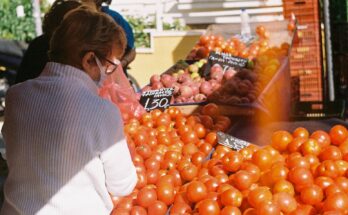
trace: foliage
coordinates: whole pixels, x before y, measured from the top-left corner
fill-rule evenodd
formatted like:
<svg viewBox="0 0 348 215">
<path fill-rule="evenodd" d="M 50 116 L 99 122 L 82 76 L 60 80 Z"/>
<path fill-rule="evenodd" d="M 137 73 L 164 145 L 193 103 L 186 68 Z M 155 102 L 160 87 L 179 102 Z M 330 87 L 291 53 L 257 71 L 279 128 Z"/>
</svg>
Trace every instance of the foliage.
<svg viewBox="0 0 348 215">
<path fill-rule="evenodd" d="M 150 47 L 150 35 L 148 32 L 144 32 L 144 30 L 149 29 L 154 29 L 156 25 L 155 21 L 151 20 L 152 21 L 145 21 L 149 19 L 145 17 L 140 17 L 128 16 L 126 18 L 130 25 L 132 26 L 134 34 L 135 40 L 135 46 L 138 48 Z M 186 30 L 186 26 L 182 25 L 179 20 L 176 20 L 172 23 L 163 23 L 163 30 L 175 30 L 179 31 L 182 30 Z"/>
<path fill-rule="evenodd" d="M 0 38 L 4 39 L 17 40 L 29 42 L 31 40 L 36 36 L 35 31 L 35 25 L 34 21 L 33 14 L 32 0 L 0 0 L 0 15 L 1 19 L 0 26 Z M 25 17 L 17 17 L 16 8 L 21 5 L 23 5 L 25 14 Z M 42 1 L 40 1 L 41 11 L 46 12 L 49 6 L 46 0 Z"/>
</svg>

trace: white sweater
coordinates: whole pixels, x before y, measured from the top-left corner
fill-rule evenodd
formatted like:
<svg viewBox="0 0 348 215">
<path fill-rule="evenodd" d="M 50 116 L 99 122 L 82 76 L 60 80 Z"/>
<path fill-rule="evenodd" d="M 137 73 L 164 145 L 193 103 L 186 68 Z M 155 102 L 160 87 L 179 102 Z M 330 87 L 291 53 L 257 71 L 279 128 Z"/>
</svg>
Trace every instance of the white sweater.
<svg viewBox="0 0 348 215">
<path fill-rule="evenodd" d="M 64 214 L 103 215 L 110 214 L 113 207 L 109 193 L 119 197 L 129 194 L 133 189 L 137 181 L 136 172 L 123 133 L 123 126 L 120 114 L 114 105 L 98 96 L 96 83 L 84 72 L 71 66 L 50 62 L 46 66 L 40 77 L 11 87 L 6 96 L 5 122 L 2 131 L 6 147 L 6 153 L 9 169 L 9 174 L 4 187 L 5 200 L 1 213 L 6 215 L 19 214 L 36 214 L 47 215 Z"/>
</svg>

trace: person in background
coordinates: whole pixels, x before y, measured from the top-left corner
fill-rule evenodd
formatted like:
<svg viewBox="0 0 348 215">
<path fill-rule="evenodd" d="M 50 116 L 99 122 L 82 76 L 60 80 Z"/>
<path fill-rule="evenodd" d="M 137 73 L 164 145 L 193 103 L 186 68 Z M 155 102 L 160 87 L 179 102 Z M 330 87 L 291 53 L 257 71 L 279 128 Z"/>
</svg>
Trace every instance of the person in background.
<svg viewBox="0 0 348 215">
<path fill-rule="evenodd" d="M 43 22 L 43 34 L 37 37 L 30 43 L 28 48 L 25 53 L 20 66 L 17 72 L 15 83 L 19 83 L 24 81 L 38 77 L 42 71 L 48 60 L 49 41 L 54 31 L 58 26 L 63 19 L 64 15 L 71 10 L 82 5 L 78 1 L 70 0 L 56 0 L 52 5 L 49 11 L 45 14 Z"/>
<path fill-rule="evenodd" d="M 41 215 L 64 214 L 109 215 L 113 208 L 113 204 L 110 195 L 118 197 L 130 194 L 137 183 L 137 176 L 123 132 L 123 124 L 119 110 L 110 102 L 98 96 L 98 85 L 120 65 L 120 59 L 124 54 L 126 39 L 124 32 L 110 17 L 102 13 L 89 9 L 85 6 L 69 12 L 53 34 L 50 44 L 49 60 L 39 77 L 15 85 L 10 88 L 6 96 L 5 118 L 2 132 L 5 144 L 9 173 L 4 186 L 4 194 L 5 200 L 0 214 L 37 214 Z"/>
<path fill-rule="evenodd" d="M 125 53 L 121 60 L 122 66 L 125 73 L 128 77 L 127 68 L 132 61 L 134 61 L 136 54 L 134 43 L 134 37 L 133 30 L 129 23 L 125 20 L 121 14 L 115 11 L 110 9 L 109 6 L 111 4 L 112 0 L 84 0 L 81 2 L 89 3 L 92 1 L 98 9 L 112 17 L 116 23 L 122 27 L 125 32 L 127 40 L 127 45 L 125 51 Z"/>
</svg>

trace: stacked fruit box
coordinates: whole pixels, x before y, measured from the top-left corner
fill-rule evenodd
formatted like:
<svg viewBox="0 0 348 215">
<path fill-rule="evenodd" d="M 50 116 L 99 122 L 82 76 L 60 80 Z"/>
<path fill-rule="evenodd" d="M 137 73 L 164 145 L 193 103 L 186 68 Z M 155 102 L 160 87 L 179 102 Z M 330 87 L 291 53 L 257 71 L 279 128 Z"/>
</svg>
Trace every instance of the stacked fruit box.
<svg viewBox="0 0 348 215">
<path fill-rule="evenodd" d="M 346 99 L 348 84 L 348 76 L 347 72 L 348 62 L 348 0 L 330 0 L 330 11 L 331 33 L 331 41 L 333 53 L 333 65 L 335 81 L 336 91 L 336 95 Z"/>
<path fill-rule="evenodd" d="M 318 3 L 318 0 L 283 0 L 284 17 L 289 20 L 294 13 L 298 23 L 297 39 L 293 44 L 290 60 L 291 76 L 298 76 L 300 81 L 299 88 L 300 94 L 299 101 L 322 101 L 323 97 L 322 82 L 322 67 L 321 44 Z"/>
</svg>

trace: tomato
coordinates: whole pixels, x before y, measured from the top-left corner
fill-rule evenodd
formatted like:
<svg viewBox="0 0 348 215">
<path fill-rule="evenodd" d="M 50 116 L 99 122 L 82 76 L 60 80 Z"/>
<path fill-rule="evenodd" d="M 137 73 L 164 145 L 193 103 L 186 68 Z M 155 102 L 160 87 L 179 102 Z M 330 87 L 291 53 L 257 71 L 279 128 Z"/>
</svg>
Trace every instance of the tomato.
<svg viewBox="0 0 348 215">
<path fill-rule="evenodd" d="M 346 214 L 347 212 L 348 214 L 348 198 L 347 194 L 343 193 L 336 193 L 329 196 L 325 199 L 323 207 L 323 211 L 340 211 Z"/>
<path fill-rule="evenodd" d="M 126 211 L 130 212 L 133 206 L 133 199 L 129 197 L 123 197 L 125 198 L 121 198 L 116 208 L 117 209 L 122 209 Z"/>
<path fill-rule="evenodd" d="M 187 197 L 190 202 L 196 203 L 204 199 L 207 195 L 207 189 L 203 183 L 198 181 L 192 181 L 187 187 Z"/>
<path fill-rule="evenodd" d="M 248 147 L 246 147 L 240 150 L 239 151 L 239 152 L 243 157 L 244 160 L 251 160 L 252 158 L 253 153 L 254 153 L 252 149 Z"/>
<path fill-rule="evenodd" d="M 150 158 L 145 161 L 145 166 L 147 170 L 153 170 L 158 171 L 160 168 L 160 162 L 154 158 Z"/>
<path fill-rule="evenodd" d="M 273 189 L 272 188 L 273 193 L 277 193 L 284 192 L 288 193 L 292 196 L 294 196 L 295 193 L 294 188 L 292 183 L 286 180 L 280 180 L 274 184 Z"/>
<path fill-rule="evenodd" d="M 145 172 L 139 172 L 141 173 L 137 173 L 137 178 L 138 178 L 136 186 L 136 188 L 140 189 L 144 187 L 147 183 L 147 179 L 146 174 Z"/>
<path fill-rule="evenodd" d="M 288 152 L 292 153 L 297 152 L 299 152 L 301 148 L 301 145 L 305 142 L 306 142 L 308 138 L 298 137 L 297 137 L 293 139 L 292 142 L 289 143 L 287 147 Z"/>
<path fill-rule="evenodd" d="M 314 166 L 319 164 L 320 163 L 318 157 L 314 155 L 310 154 L 308 155 L 306 155 L 305 158 L 310 165 L 310 166 Z"/>
<path fill-rule="evenodd" d="M 307 139 L 309 137 L 309 133 L 307 129 L 302 127 L 299 127 L 295 129 L 292 135 L 293 135 L 294 138 L 297 138 L 298 137 Z"/>
<path fill-rule="evenodd" d="M 316 178 L 315 177 L 314 184 L 318 185 L 321 189 L 325 189 L 331 185 L 334 184 L 334 180 L 329 177 L 324 176 L 320 176 Z"/>
<path fill-rule="evenodd" d="M 144 208 L 148 208 L 151 204 L 154 204 L 157 199 L 157 195 L 155 189 L 151 188 L 144 187 L 146 188 L 142 188 L 138 193 L 136 201 L 138 205 L 144 207 Z"/>
<path fill-rule="evenodd" d="M 311 136 L 309 137 L 316 140 L 317 140 L 318 143 L 321 148 L 325 148 L 325 147 L 330 145 L 331 142 L 330 137 L 325 131 L 319 130 L 314 132 L 313 132 Z"/>
<path fill-rule="evenodd" d="M 288 214 L 291 215 L 316 215 L 317 213 L 314 207 L 310 205 L 299 205 L 296 210 Z"/>
<path fill-rule="evenodd" d="M 265 170 L 270 168 L 272 164 L 272 157 L 269 151 L 261 149 L 261 150 L 255 152 L 252 157 L 252 162 L 256 165 L 262 170 Z"/>
<path fill-rule="evenodd" d="M 293 138 L 291 134 L 289 132 L 285 131 L 277 131 L 273 133 L 272 137 L 271 146 L 277 150 L 281 152 L 285 151 L 286 150 L 289 143 L 292 142 Z"/>
<path fill-rule="evenodd" d="M 279 205 L 281 211 L 286 214 L 291 212 L 297 209 L 297 203 L 294 197 L 290 194 L 286 192 L 281 192 L 273 195 L 273 199 L 275 203 Z"/>
<path fill-rule="evenodd" d="M 198 204 L 198 211 L 200 215 L 219 215 L 220 213 L 220 208 L 217 202 L 211 199 L 207 199 L 200 201 Z"/>
<path fill-rule="evenodd" d="M 192 155 L 192 156 L 191 160 L 194 165 L 198 167 L 201 167 L 203 162 L 205 158 L 206 157 L 204 153 L 200 151 L 197 152 Z"/>
<path fill-rule="evenodd" d="M 289 170 L 288 168 L 284 166 L 285 165 L 281 163 L 277 165 L 273 165 L 270 171 L 270 175 L 272 184 L 273 184 L 280 180 L 285 179 L 286 179 L 288 174 Z"/>
<path fill-rule="evenodd" d="M 345 177 L 341 177 L 343 176 L 339 177 L 335 179 L 335 183 L 343 192 L 348 193 L 348 179 Z"/>
<path fill-rule="evenodd" d="M 208 192 L 215 192 L 217 189 L 220 183 L 219 182 L 216 178 L 212 178 L 208 180 L 204 183 L 206 187 Z"/>
<path fill-rule="evenodd" d="M 324 193 L 325 191 L 325 196 L 327 197 L 333 195 L 334 193 L 338 193 L 343 192 L 343 191 L 340 186 L 336 185 L 337 184 L 332 184 L 325 188 Z"/>
<path fill-rule="evenodd" d="M 323 199 L 324 196 L 323 191 L 318 185 L 311 185 L 302 189 L 300 194 L 301 200 L 302 202 L 306 204 L 313 205 L 320 203 Z"/>
<path fill-rule="evenodd" d="M 334 179 L 335 178 L 339 176 L 339 169 L 335 162 L 331 160 L 325 160 L 317 167 L 316 172 L 318 176 L 326 176 Z"/>
<path fill-rule="evenodd" d="M 235 187 L 240 190 L 244 190 L 249 188 L 254 182 L 252 176 L 252 174 L 247 171 L 243 170 L 239 170 L 238 172 L 233 175 L 230 176 L 232 182 Z"/>
<path fill-rule="evenodd" d="M 204 106 L 203 107 L 201 111 L 201 112 L 203 115 L 207 115 L 213 118 L 215 118 L 220 115 L 220 111 L 218 106 L 217 105 L 213 103 L 210 103 Z"/>
<path fill-rule="evenodd" d="M 187 125 L 191 127 L 192 128 L 198 123 L 200 123 L 200 119 L 199 117 L 194 115 L 190 115 L 187 119 L 186 124 Z"/>
<path fill-rule="evenodd" d="M 263 202 L 259 204 L 259 205 L 256 209 L 257 214 L 260 215 L 280 215 L 280 207 L 276 204 L 270 201 L 266 202 Z"/>
<path fill-rule="evenodd" d="M 232 187 L 233 188 L 228 189 L 221 193 L 221 197 L 220 195 L 222 205 L 227 206 L 229 206 L 240 207 L 242 203 L 243 197 L 242 193 L 238 190 L 236 188 Z"/>
<path fill-rule="evenodd" d="M 214 122 L 212 118 L 213 117 L 211 117 L 207 115 L 201 115 L 199 116 L 201 121 L 201 122 L 207 130 L 208 129 L 212 129 L 214 124 Z"/>
<path fill-rule="evenodd" d="M 317 154 L 318 156 L 321 150 L 320 144 L 314 139 L 310 138 L 301 145 L 301 151 L 303 155 L 305 155 L 312 154 L 317 156 Z"/>
<path fill-rule="evenodd" d="M 332 144 L 335 145 L 339 145 L 345 141 L 348 137 L 348 131 L 344 126 L 340 125 L 334 125 L 336 126 L 332 127 L 329 133 L 331 140 Z"/>
<path fill-rule="evenodd" d="M 207 132 L 203 124 L 199 123 L 198 123 L 194 125 L 193 129 L 195 132 L 198 138 L 204 138 L 206 136 L 206 132 Z"/>
<path fill-rule="evenodd" d="M 168 171 L 174 169 L 176 166 L 176 161 L 172 159 L 164 159 L 161 164 L 161 169 L 168 170 Z"/>
<path fill-rule="evenodd" d="M 157 170 L 149 170 L 146 172 L 147 182 L 149 184 L 156 184 L 157 181 L 159 176 L 159 171 Z"/>
<path fill-rule="evenodd" d="M 130 212 L 130 215 L 147 215 L 147 212 L 143 207 L 139 206 L 136 206 L 132 207 L 132 208 Z"/>
<path fill-rule="evenodd" d="M 162 202 L 157 200 L 153 204 L 149 206 L 147 210 L 148 210 L 148 214 L 151 215 L 165 215 L 167 212 L 168 208 L 166 204 Z"/>
<path fill-rule="evenodd" d="M 180 171 L 180 175 L 182 180 L 185 181 L 190 181 L 194 179 L 198 174 L 198 169 L 195 165 L 191 164 L 189 164 Z"/>
<path fill-rule="evenodd" d="M 217 143 L 217 137 L 216 132 L 210 132 L 206 135 L 205 140 L 205 141 L 213 146 L 215 146 Z"/>
<path fill-rule="evenodd" d="M 222 158 L 222 160 L 223 168 L 228 171 L 232 172 L 236 172 L 240 167 L 243 161 L 243 159 L 242 155 L 237 152 L 233 151 L 232 151 L 228 153 Z"/>
<path fill-rule="evenodd" d="M 160 145 L 164 145 L 168 146 L 170 145 L 172 141 L 170 137 L 169 138 L 168 134 L 164 135 L 157 136 L 157 144 Z"/>
<path fill-rule="evenodd" d="M 199 151 L 198 147 L 193 143 L 187 143 L 189 144 L 185 144 L 182 149 L 182 154 L 184 155 L 191 156 L 195 153 Z"/>
<path fill-rule="evenodd" d="M 149 158 L 151 155 L 152 151 L 150 147 L 146 144 L 141 144 L 136 147 L 136 152 L 145 159 Z"/>
<path fill-rule="evenodd" d="M 212 145 L 208 143 L 204 142 L 203 144 L 199 146 L 199 150 L 204 153 L 205 156 L 209 155 L 209 154 L 212 150 Z"/>
<path fill-rule="evenodd" d="M 228 182 L 228 178 L 229 179 L 227 175 L 225 174 L 219 174 L 214 177 L 218 180 L 219 184 L 222 184 Z"/>
<path fill-rule="evenodd" d="M 339 149 L 340 149 L 343 155 L 348 154 L 348 139 L 347 139 L 339 145 Z"/>
<path fill-rule="evenodd" d="M 173 183 L 167 183 L 163 182 L 159 184 L 158 183 L 157 190 L 157 196 L 158 200 L 166 204 L 167 205 L 171 205 L 174 201 L 174 187 Z"/>
<path fill-rule="evenodd" d="M 168 127 L 171 121 L 171 118 L 169 114 L 167 113 L 161 113 L 161 115 L 159 115 L 155 121 L 155 124 L 157 127 L 162 126 Z"/>
<path fill-rule="evenodd" d="M 144 144 L 146 144 L 149 137 L 147 132 L 145 131 L 139 130 L 134 134 L 133 139 L 134 141 L 136 146 Z"/>
<path fill-rule="evenodd" d="M 342 154 L 340 149 L 336 146 L 330 145 L 322 150 L 319 156 L 319 157 L 321 161 L 328 160 L 341 160 L 342 158 Z"/>
<path fill-rule="evenodd" d="M 310 165 L 306 158 L 301 156 L 302 157 L 289 157 L 287 160 L 287 166 L 290 170 L 296 167 L 300 167 L 308 169 L 310 168 Z"/>
<path fill-rule="evenodd" d="M 336 160 L 335 163 L 338 169 L 338 175 L 340 176 L 344 176 L 348 169 L 348 162 L 344 160 Z"/>
<path fill-rule="evenodd" d="M 300 188 L 313 184 L 313 177 L 312 173 L 308 169 L 301 167 L 295 167 L 289 172 L 288 177 L 289 181 L 290 181 L 296 185 L 296 187 Z"/>
<path fill-rule="evenodd" d="M 168 171 L 168 175 L 169 175 L 173 177 L 173 181 L 175 188 L 176 186 L 180 186 L 182 185 L 182 181 L 181 178 L 180 173 L 179 171 L 175 169 L 172 169 Z"/>
<path fill-rule="evenodd" d="M 175 203 L 174 203 L 170 211 L 171 213 L 169 214 L 180 214 L 191 213 L 192 210 L 190 206 L 186 203 L 181 202 L 177 202 Z"/>
<path fill-rule="evenodd" d="M 174 151 L 167 151 L 164 155 L 164 160 L 172 160 L 176 162 L 180 160 L 181 158 L 182 157 L 180 152 Z"/>
<path fill-rule="evenodd" d="M 242 215 L 241 211 L 236 207 L 230 206 L 225 206 L 221 211 L 220 215 Z"/>
</svg>

